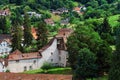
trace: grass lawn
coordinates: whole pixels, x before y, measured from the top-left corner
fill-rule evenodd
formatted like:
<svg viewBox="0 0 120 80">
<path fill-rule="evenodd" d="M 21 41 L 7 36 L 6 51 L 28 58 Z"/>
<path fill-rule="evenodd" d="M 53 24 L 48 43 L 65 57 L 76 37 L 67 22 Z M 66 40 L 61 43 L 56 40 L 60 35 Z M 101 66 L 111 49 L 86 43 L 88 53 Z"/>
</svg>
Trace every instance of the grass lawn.
<svg viewBox="0 0 120 80">
<path fill-rule="evenodd" d="M 52 68 L 54 69 L 49 69 L 47 72 L 47 74 L 72 74 L 71 68 Z M 31 74 L 40 74 L 45 72 L 41 69 L 36 69 L 38 70 L 32 70 L 24 72 L 24 73 Z"/>
<path fill-rule="evenodd" d="M 117 21 L 120 15 L 112 15 L 114 16 L 110 16 L 108 17 L 109 23 L 111 26 L 111 27 L 115 27 L 120 23 Z M 103 19 L 104 18 L 101 18 L 97 19 L 89 19 L 85 20 L 90 22 L 91 21 L 98 21 L 102 23 Z"/>
<path fill-rule="evenodd" d="M 114 27 L 118 25 L 118 21 L 117 21 L 120 15 L 113 15 L 115 16 L 110 16 L 109 18 L 109 22 L 112 27 Z"/>
<path fill-rule="evenodd" d="M 62 19 L 61 18 L 59 15 L 52 14 L 51 12 L 51 19 L 52 17 L 53 21 L 58 22 Z"/>
</svg>

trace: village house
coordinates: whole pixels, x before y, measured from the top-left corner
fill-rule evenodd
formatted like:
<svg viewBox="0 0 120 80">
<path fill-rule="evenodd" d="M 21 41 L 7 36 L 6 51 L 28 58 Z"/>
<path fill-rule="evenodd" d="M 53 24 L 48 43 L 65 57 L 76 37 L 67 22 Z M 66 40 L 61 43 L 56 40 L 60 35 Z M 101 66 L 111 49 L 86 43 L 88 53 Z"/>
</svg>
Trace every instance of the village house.
<svg viewBox="0 0 120 80">
<path fill-rule="evenodd" d="M 82 6 L 80 7 L 76 7 L 72 10 L 76 12 L 77 12 L 77 13 L 82 15 L 83 14 L 84 14 L 85 9 L 86 11 L 86 7 Z"/>
<path fill-rule="evenodd" d="M 64 13 L 68 13 L 68 9 L 63 7 L 64 8 L 59 8 L 55 10 L 51 9 L 51 12 L 54 14 L 59 15 Z"/>
<path fill-rule="evenodd" d="M 60 24 L 63 25 L 68 25 L 69 24 L 69 20 L 71 19 L 67 18 L 63 20 L 61 20 Z"/>
<path fill-rule="evenodd" d="M 42 15 L 35 12 L 29 11 L 30 12 L 26 12 L 29 16 L 30 17 L 42 18 L 41 17 Z M 23 14 L 22 16 L 24 16 Z"/>
<path fill-rule="evenodd" d="M 12 49 L 10 46 L 11 44 L 11 36 L 7 34 L 0 34 L 0 56 L 7 55 L 9 54 Z"/>
<path fill-rule="evenodd" d="M 65 67 L 67 66 L 67 62 L 68 54 L 66 44 L 65 44 L 67 41 L 68 36 L 74 31 L 72 29 L 62 28 L 64 29 L 60 29 L 58 32 L 58 35 L 49 41 L 49 43 L 41 49 L 39 51 L 35 52 L 27 53 L 23 53 L 18 50 L 14 51 L 13 53 L 9 54 L 8 59 L 8 64 L 7 69 L 11 71 L 10 72 L 18 73 L 19 72 L 23 72 L 28 70 L 39 69 L 43 64 L 47 62 L 50 63 L 55 66 L 60 66 Z"/>
<path fill-rule="evenodd" d="M 55 25 L 53 20 L 50 18 L 46 19 L 44 19 L 44 22 L 48 25 L 54 26 Z"/>
<path fill-rule="evenodd" d="M 10 10 L 8 9 L 4 9 L 6 10 L 0 10 L 0 16 L 5 16 L 10 15 Z"/>
</svg>

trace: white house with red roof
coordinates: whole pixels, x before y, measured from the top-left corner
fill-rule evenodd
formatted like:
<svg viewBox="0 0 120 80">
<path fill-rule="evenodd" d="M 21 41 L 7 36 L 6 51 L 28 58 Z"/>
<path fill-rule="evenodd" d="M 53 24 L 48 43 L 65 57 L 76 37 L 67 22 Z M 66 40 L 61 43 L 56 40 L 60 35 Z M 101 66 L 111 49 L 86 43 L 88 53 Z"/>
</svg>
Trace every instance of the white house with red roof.
<svg viewBox="0 0 120 80">
<path fill-rule="evenodd" d="M 49 43 L 41 49 L 39 51 L 35 52 L 27 53 L 23 53 L 18 50 L 17 50 L 10 54 L 9 55 L 7 60 L 8 64 L 7 69 L 11 71 L 9 72 L 19 73 L 17 72 L 22 72 L 35 69 L 39 69 L 42 65 L 43 67 L 43 64 L 47 62 L 50 63 L 55 66 L 60 66 L 65 67 L 67 64 L 68 52 L 65 50 L 67 50 L 66 46 L 65 42 L 66 43 L 68 37 L 73 31 L 72 29 L 62 28 L 64 29 L 60 29 L 58 32 L 58 35 L 49 41 Z"/>
</svg>

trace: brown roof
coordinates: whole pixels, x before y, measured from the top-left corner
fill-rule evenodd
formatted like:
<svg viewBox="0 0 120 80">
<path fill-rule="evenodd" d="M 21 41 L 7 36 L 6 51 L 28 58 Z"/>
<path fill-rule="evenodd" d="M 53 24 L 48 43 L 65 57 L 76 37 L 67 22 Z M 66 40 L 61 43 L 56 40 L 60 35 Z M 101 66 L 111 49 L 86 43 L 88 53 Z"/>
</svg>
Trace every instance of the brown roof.
<svg viewBox="0 0 120 80">
<path fill-rule="evenodd" d="M 67 39 L 73 31 L 72 29 L 68 28 L 63 28 L 59 30 L 57 36 L 56 34 L 56 38 L 63 37 L 63 38 L 65 41 L 66 44 Z"/>
<path fill-rule="evenodd" d="M 5 40 L 6 41 L 9 43 L 11 43 L 11 40 L 12 38 L 10 34 L 0 34 L 0 43 Z"/>
<path fill-rule="evenodd" d="M 34 39 L 37 39 L 37 29 L 35 28 L 31 28 L 31 34 L 33 35 Z"/>
<path fill-rule="evenodd" d="M 72 75 L 63 75 L 49 74 L 29 74 L 15 73 L 0 73 L 0 80 L 72 80 Z"/>
<path fill-rule="evenodd" d="M 50 25 L 54 24 L 53 20 L 50 18 L 46 19 L 44 19 L 44 21 L 46 24 L 50 24 Z"/>
<path fill-rule="evenodd" d="M 80 11 L 82 9 L 80 7 L 76 7 L 72 10 L 76 11 Z"/>
<path fill-rule="evenodd" d="M 28 59 L 37 58 L 41 58 L 41 55 L 37 52 L 25 53 L 23 53 L 18 50 L 14 51 L 13 53 L 9 54 L 8 59 L 9 60 L 17 60 Z"/>
</svg>

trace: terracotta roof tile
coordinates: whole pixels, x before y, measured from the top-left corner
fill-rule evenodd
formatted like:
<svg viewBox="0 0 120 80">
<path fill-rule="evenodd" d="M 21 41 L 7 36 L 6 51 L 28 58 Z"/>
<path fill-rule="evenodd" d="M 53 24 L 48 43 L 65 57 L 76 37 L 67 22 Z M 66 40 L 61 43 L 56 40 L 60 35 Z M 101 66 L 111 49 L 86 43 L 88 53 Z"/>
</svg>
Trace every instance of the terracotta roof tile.
<svg viewBox="0 0 120 80">
<path fill-rule="evenodd" d="M 9 60 L 15 60 L 28 59 L 37 58 L 41 58 L 41 55 L 37 52 L 25 53 L 23 53 L 18 50 L 14 51 L 13 53 L 9 54 L 8 59 Z"/>
<path fill-rule="evenodd" d="M 72 80 L 72 76 L 70 75 L 61 75 L 51 74 L 53 75 L 49 74 L 28 74 L 14 73 L 0 73 L 0 80 Z"/>
<path fill-rule="evenodd" d="M 35 40 L 36 38 L 37 40 L 37 29 L 35 28 L 31 28 L 31 32 Z"/>
</svg>

